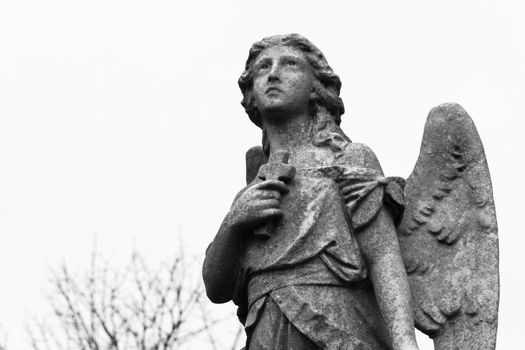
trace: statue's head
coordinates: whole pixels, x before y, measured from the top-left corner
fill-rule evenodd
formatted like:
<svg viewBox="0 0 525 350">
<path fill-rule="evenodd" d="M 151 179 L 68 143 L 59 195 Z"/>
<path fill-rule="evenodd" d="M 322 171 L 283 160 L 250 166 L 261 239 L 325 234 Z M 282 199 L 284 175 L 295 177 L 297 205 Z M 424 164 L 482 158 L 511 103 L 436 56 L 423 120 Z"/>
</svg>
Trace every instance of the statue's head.
<svg viewBox="0 0 525 350">
<path fill-rule="evenodd" d="M 313 131 L 314 145 L 333 144 L 334 133 L 342 136 L 348 140 L 339 127 L 341 120 L 341 116 L 344 112 L 344 104 L 339 96 L 341 85 L 340 79 L 333 71 L 321 51 L 306 38 L 298 34 L 288 34 L 267 37 L 253 44 L 249 52 L 244 71 L 238 81 L 243 97 L 241 103 L 253 123 L 262 128 L 261 115 L 256 104 L 254 90 L 255 64 L 262 52 L 270 48 L 277 46 L 289 47 L 301 52 L 304 58 L 311 68 L 314 78 L 309 98 L 308 109 L 313 121 Z"/>
<path fill-rule="evenodd" d="M 310 65 L 315 78 L 310 97 L 311 114 L 316 114 L 319 105 L 329 111 L 338 126 L 340 123 L 340 118 L 344 111 L 344 105 L 339 95 L 341 86 L 341 82 L 339 78 L 333 71 L 321 51 L 306 38 L 298 34 L 288 34 L 267 37 L 253 44 L 249 52 L 249 56 L 246 62 L 245 69 L 238 81 L 243 97 L 241 103 L 252 121 L 261 128 L 261 122 L 259 112 L 257 109 L 253 92 L 254 64 L 261 53 L 268 48 L 275 46 L 285 46 L 294 48 L 303 53 L 306 60 Z"/>
</svg>

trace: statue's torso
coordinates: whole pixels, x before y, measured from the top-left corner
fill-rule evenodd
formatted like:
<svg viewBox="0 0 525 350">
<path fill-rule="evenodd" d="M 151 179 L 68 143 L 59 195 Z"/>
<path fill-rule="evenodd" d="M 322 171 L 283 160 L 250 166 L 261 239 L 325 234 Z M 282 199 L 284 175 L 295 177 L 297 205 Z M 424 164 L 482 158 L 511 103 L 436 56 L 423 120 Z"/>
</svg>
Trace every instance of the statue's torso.
<svg viewBox="0 0 525 350">
<path fill-rule="evenodd" d="M 240 277 L 237 285 L 236 302 L 240 307 L 240 316 L 244 321 L 249 338 L 260 337 L 258 333 L 265 334 L 279 332 L 280 323 L 276 321 L 273 325 L 263 325 L 274 329 L 261 331 L 260 321 L 266 317 L 275 318 L 283 315 L 306 337 L 328 349 L 337 348 L 337 344 L 355 344 L 355 348 L 372 349 L 388 349 L 384 327 L 373 292 L 368 282 L 366 265 L 358 245 L 352 222 L 351 214 L 340 190 L 340 176 L 352 175 L 357 183 L 372 184 L 372 189 L 378 186 L 377 181 L 370 179 L 381 175 L 378 166 L 369 166 L 377 160 L 363 158 L 358 146 L 350 144 L 339 164 L 325 165 L 314 168 L 297 168 L 296 176 L 289 184 L 289 193 L 283 195 L 280 207 L 285 215 L 269 227 L 270 237 L 259 235 L 257 231 L 247 237 L 245 254 L 242 260 Z M 278 344 L 264 337 L 253 341 L 271 342 L 264 346 L 278 348 Z M 369 192 L 362 192 L 360 200 L 372 200 L 382 202 L 382 197 L 367 199 Z M 375 207 L 383 205 L 379 203 Z"/>
<path fill-rule="evenodd" d="M 366 275 L 366 269 L 349 222 L 348 216 L 335 179 L 317 169 L 304 169 L 298 168 L 296 176 L 289 184 L 290 192 L 282 197 L 281 209 L 284 213 L 283 217 L 270 226 L 270 237 L 262 236 L 255 231 L 248 239 L 243 264 L 249 284 L 248 295 L 251 302 L 267 292 L 287 285 L 312 284 L 346 285 L 363 281 Z"/>
</svg>

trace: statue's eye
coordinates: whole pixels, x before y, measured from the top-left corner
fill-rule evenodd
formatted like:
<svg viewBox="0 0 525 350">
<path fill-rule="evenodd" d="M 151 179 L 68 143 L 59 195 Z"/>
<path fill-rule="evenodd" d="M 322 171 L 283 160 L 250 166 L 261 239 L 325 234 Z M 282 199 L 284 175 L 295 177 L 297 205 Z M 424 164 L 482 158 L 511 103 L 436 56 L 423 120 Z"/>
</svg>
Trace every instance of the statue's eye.
<svg viewBox="0 0 525 350">
<path fill-rule="evenodd" d="M 263 62 L 258 65 L 258 70 L 265 70 L 270 68 L 270 63 L 266 62 Z"/>
<path fill-rule="evenodd" d="M 293 60 L 288 60 L 286 63 L 287 66 L 296 66 L 297 64 L 297 62 Z"/>
</svg>

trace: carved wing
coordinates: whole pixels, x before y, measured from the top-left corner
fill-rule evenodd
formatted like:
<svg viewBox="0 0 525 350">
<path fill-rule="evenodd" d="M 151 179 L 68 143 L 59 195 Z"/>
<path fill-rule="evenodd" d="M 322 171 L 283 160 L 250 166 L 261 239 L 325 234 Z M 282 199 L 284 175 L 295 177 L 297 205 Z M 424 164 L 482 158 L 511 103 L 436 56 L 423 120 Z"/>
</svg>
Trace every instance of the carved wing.
<svg viewBox="0 0 525 350">
<path fill-rule="evenodd" d="M 246 183 L 248 184 L 252 182 L 256 177 L 260 167 L 268 161 L 265 155 L 261 146 L 252 146 L 246 153 Z"/>
<path fill-rule="evenodd" d="M 409 278 L 412 293 L 416 327 L 433 338 L 436 350 L 455 349 L 495 349 L 499 292 L 497 224 L 490 176 L 482 144 L 474 124 L 464 109 L 457 104 L 443 104 L 431 110 L 426 123 L 419 157 L 412 173 L 406 182 L 405 191 L 406 208 L 398 230 L 399 241 Z"/>
</svg>

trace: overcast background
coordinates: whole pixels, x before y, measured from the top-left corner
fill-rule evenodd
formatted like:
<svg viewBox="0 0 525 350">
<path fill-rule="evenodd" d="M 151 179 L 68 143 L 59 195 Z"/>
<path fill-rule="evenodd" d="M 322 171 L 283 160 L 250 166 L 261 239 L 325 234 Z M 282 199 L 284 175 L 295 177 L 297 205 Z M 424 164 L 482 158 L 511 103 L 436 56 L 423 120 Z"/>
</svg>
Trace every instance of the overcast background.
<svg viewBox="0 0 525 350">
<path fill-rule="evenodd" d="M 346 107 L 342 128 L 355 141 L 366 143 L 375 151 L 387 175 L 409 176 L 417 156 L 428 109 L 447 100 L 460 103 L 473 118 L 483 141 L 492 176 L 500 234 L 501 294 L 498 349 L 511 349 L 522 343 L 524 268 L 523 205 L 523 119 L 525 115 L 525 9 L 521 1 L 443 1 L 433 4 L 423 1 L 192 1 L 1 1 L 0 6 L 0 327 L 9 334 L 11 349 L 24 349 L 24 321 L 47 310 L 44 296 L 50 267 L 64 261 L 80 270 L 87 265 L 95 236 L 100 250 L 120 265 L 135 246 L 153 262 L 173 256 L 182 233 L 186 250 L 201 259 L 205 248 L 213 237 L 236 192 L 244 185 L 244 151 L 260 142 L 260 133 L 243 112 L 237 82 L 252 42 L 270 34 L 297 32 L 306 36 L 320 48 L 343 83 L 341 94 Z"/>
</svg>

